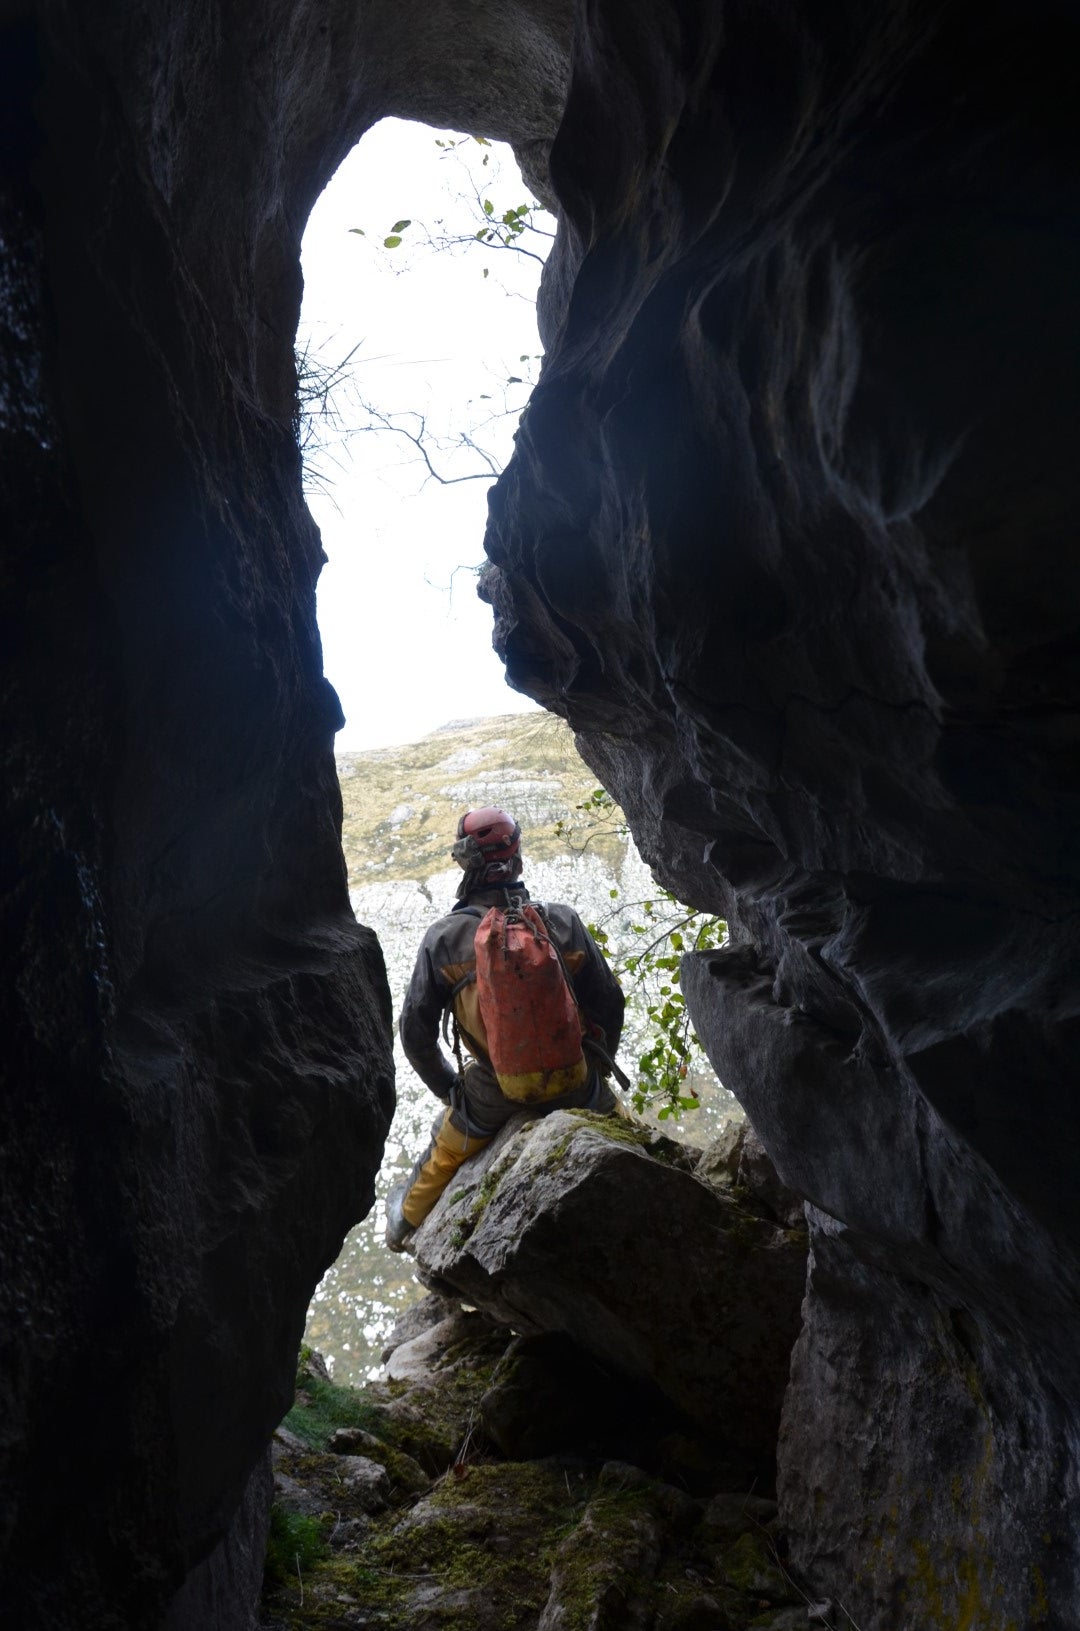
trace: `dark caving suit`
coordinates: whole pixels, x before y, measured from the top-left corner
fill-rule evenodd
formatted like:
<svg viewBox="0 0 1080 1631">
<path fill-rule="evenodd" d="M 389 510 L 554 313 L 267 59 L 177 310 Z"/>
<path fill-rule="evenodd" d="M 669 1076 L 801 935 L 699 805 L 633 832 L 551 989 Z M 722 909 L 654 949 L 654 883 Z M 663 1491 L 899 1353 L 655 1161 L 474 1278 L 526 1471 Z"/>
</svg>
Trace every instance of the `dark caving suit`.
<svg viewBox="0 0 1080 1631">
<path fill-rule="evenodd" d="M 448 1108 L 435 1126 L 430 1144 L 413 1168 L 402 1204 L 403 1219 L 414 1227 L 424 1220 L 462 1163 L 483 1148 L 511 1116 L 525 1107 L 542 1115 L 557 1109 L 584 1108 L 612 1114 L 618 1104 L 595 1062 L 582 1086 L 553 1098 L 526 1105 L 505 1097 L 485 1056 L 475 1049 L 461 1077 L 439 1045 L 440 1025 L 452 990 L 475 967 L 474 940 L 481 916 L 491 907 L 530 899 L 520 880 L 510 886 L 478 886 L 429 929 L 422 943 L 401 1013 L 400 1034 L 407 1059 L 425 1084 Z M 543 910 L 586 1020 L 600 1031 L 603 1049 L 613 1058 L 620 1040 L 624 1009 L 623 991 L 577 913 L 566 904 L 543 903 Z M 475 982 L 469 982 L 455 993 L 452 1008 L 465 1047 L 474 1038 L 482 1049 L 486 1039 Z"/>
</svg>

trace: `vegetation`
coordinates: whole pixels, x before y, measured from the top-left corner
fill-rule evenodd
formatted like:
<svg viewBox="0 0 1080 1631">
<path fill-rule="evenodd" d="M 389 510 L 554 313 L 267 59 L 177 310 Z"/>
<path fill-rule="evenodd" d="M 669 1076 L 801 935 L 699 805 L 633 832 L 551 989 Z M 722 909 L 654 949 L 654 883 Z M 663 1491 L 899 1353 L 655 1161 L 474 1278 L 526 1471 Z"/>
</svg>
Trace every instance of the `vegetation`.
<svg viewBox="0 0 1080 1631">
<path fill-rule="evenodd" d="M 276 1503 L 271 1509 L 264 1573 L 269 1584 L 281 1585 L 314 1569 L 327 1555 L 325 1526 L 319 1519 L 288 1511 Z"/>
<path fill-rule="evenodd" d="M 359 378 L 358 345 L 341 358 L 327 346 L 302 343 L 296 353 L 297 385 L 294 431 L 304 459 L 306 492 L 327 495 L 333 485 L 337 450 L 357 435 L 376 433 L 410 443 L 423 470 L 421 483 L 431 480 L 447 485 L 479 480 L 490 484 L 501 472 L 502 460 L 495 450 L 505 441 L 505 421 L 516 422 L 534 385 L 540 355 L 523 351 L 510 369 L 504 360 L 490 369 L 492 387 L 469 400 L 465 421 L 451 429 L 417 410 L 385 409 Z M 492 144 L 486 138 L 463 135 L 435 139 L 442 159 L 453 163 L 460 174 L 449 200 L 449 217 L 426 222 L 405 214 L 377 233 L 357 225 L 348 230 L 365 239 L 400 273 L 404 257 L 413 265 L 418 254 L 467 254 L 487 263 L 490 252 L 524 256 L 541 267 L 554 234 L 555 222 L 539 201 L 520 195 L 521 178 L 505 179 Z M 488 279 L 494 263 L 480 265 L 481 276 Z M 483 150 L 479 168 L 469 161 Z M 504 288 L 508 296 L 522 291 Z M 369 363 L 385 359 L 364 356 Z"/>
<path fill-rule="evenodd" d="M 609 890 L 612 908 L 588 928 L 628 992 L 628 1002 L 641 1006 L 649 1022 L 648 1040 L 636 1059 L 637 1077 L 630 1100 L 639 1113 L 652 1108 L 662 1121 L 700 1107 L 692 1076 L 708 1065 L 703 1050 L 693 1029 L 680 986 L 680 965 L 683 954 L 714 949 L 726 940 L 726 923 L 718 917 L 683 905 L 671 891 L 659 888 L 650 896 L 626 902 L 615 885 Z M 576 808 L 578 821 L 556 823 L 556 834 L 581 851 L 600 836 L 614 832 L 628 838 L 628 827 L 618 806 L 604 788 L 595 788 Z"/>
<path fill-rule="evenodd" d="M 516 204 L 496 203 L 492 196 L 502 183 L 498 165 L 491 166 L 492 143 L 482 136 L 460 136 L 435 139 L 443 159 L 458 160 L 462 178 L 456 201 L 463 205 L 462 224 L 448 229 L 441 219 L 429 226 L 410 217 L 398 218 L 379 240 L 385 250 L 395 251 L 403 245 L 407 232 L 413 243 L 422 243 L 434 253 L 476 245 L 486 250 L 505 251 L 525 255 L 542 265 L 546 257 L 546 246 L 554 237 L 554 219 L 537 199 L 526 199 Z M 462 150 L 469 153 L 472 143 L 485 150 L 481 166 L 492 171 L 481 185 L 468 167 L 461 162 Z M 356 227 L 349 229 L 358 236 L 367 236 L 366 228 Z M 486 279 L 491 268 L 483 266 L 481 272 Z"/>
</svg>

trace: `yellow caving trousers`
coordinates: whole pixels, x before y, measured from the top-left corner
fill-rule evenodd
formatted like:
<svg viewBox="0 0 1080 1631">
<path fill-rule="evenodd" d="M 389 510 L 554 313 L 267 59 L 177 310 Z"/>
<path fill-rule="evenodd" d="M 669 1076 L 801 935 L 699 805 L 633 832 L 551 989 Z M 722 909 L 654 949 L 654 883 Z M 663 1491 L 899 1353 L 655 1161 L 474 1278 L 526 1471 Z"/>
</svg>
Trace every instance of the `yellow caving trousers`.
<svg viewBox="0 0 1080 1631">
<path fill-rule="evenodd" d="M 442 1121 L 434 1131 L 427 1150 L 414 1167 L 409 1188 L 402 1205 L 403 1216 L 411 1226 L 418 1227 L 431 1211 L 454 1175 L 463 1163 L 490 1143 L 493 1135 L 486 1137 L 467 1135 L 451 1124 L 451 1113 L 448 1108 Z"/>
</svg>

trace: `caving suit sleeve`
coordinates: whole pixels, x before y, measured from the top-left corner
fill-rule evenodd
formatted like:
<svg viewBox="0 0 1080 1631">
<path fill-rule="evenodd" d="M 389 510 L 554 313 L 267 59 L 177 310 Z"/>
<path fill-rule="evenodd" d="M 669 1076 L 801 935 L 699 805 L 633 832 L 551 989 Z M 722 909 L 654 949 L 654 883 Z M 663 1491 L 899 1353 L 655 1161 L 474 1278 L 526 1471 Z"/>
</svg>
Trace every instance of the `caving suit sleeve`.
<svg viewBox="0 0 1080 1631">
<path fill-rule="evenodd" d="M 447 992 L 443 990 L 435 972 L 427 938 L 421 946 L 401 1011 L 399 1031 L 406 1058 L 413 1069 L 429 1089 L 446 1103 L 457 1080 L 457 1071 L 439 1045 L 439 1033 Z"/>
<path fill-rule="evenodd" d="M 571 922 L 571 942 L 573 950 L 584 954 L 581 965 L 573 977 L 575 994 L 587 1018 L 603 1028 L 607 1052 L 614 1058 L 621 1038 L 625 1006 L 625 998 L 621 987 L 604 956 L 576 912 L 569 911 Z"/>
</svg>

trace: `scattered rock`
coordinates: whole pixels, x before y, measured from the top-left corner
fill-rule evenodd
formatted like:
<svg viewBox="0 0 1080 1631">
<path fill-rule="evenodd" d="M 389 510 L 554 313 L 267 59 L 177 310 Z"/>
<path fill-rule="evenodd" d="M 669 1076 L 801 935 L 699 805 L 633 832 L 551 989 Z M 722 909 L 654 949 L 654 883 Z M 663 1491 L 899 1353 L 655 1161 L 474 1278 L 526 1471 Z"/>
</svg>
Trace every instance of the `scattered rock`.
<svg viewBox="0 0 1080 1631">
<path fill-rule="evenodd" d="M 450 1315 L 392 1349 L 385 1368 L 386 1377 L 392 1381 L 430 1382 L 444 1365 L 447 1354 L 458 1345 L 469 1340 L 474 1332 L 478 1315 L 455 1308 Z"/>
<path fill-rule="evenodd" d="M 647 1491 L 649 1500 L 671 1525 L 684 1532 L 697 1523 L 701 1514 L 701 1504 L 682 1490 L 664 1482 L 650 1477 L 643 1469 L 625 1462 L 608 1461 L 601 1467 L 598 1478 L 598 1487 L 606 1493 L 614 1495 L 631 1491 Z"/>
<path fill-rule="evenodd" d="M 497 1391 L 496 1379 L 521 1361 L 540 1370 L 547 1351 L 556 1370 L 577 1356 L 583 1395 L 599 1405 L 598 1376 L 564 1338 L 549 1347 L 538 1338 L 517 1339 L 504 1351 L 506 1336 L 480 1317 L 466 1323 L 467 1339 L 445 1351 L 434 1376 L 423 1381 L 367 1384 L 351 1408 L 372 1427 L 343 1430 L 338 1439 L 351 1453 L 312 1453 L 297 1457 L 294 1475 L 308 1490 L 307 1512 L 325 1532 L 326 1560 L 304 1565 L 304 1606 L 294 1585 L 280 1575 L 268 1588 L 263 1631 L 364 1624 L 440 1630 L 467 1623 L 471 1631 L 582 1631 L 660 1631 L 743 1631 L 790 1608 L 793 1599 L 761 1525 L 774 1519 L 774 1503 L 745 1493 L 696 1499 L 628 1459 L 598 1460 L 570 1442 L 554 1457 L 501 1461 L 479 1420 L 479 1393 Z M 417 1497 L 402 1494 L 400 1423 L 408 1416 L 413 1434 L 432 1443 L 445 1435 L 447 1398 L 455 1422 L 472 1421 L 444 1475 Z M 386 1506 L 387 1487 L 371 1463 L 385 1455 L 392 1505 Z M 310 1409 L 320 1420 L 327 1402 L 324 1394 Z M 566 1441 L 572 1416 L 566 1414 L 559 1437 Z M 340 1605 L 356 1600 L 365 1606 L 345 1613 Z M 364 1480 L 350 1479 L 352 1468 L 366 1468 Z M 371 1457 L 356 1454 L 373 1439 Z"/>
<path fill-rule="evenodd" d="M 735 1540 L 722 1549 L 719 1561 L 725 1578 L 737 1590 L 783 1604 L 801 1600 L 777 1562 L 774 1551 L 763 1534 L 752 1530 L 744 1530 Z"/>
<path fill-rule="evenodd" d="M 449 1318 L 461 1309 L 459 1300 L 428 1293 L 404 1312 L 396 1322 L 381 1353 L 381 1361 L 385 1365 L 395 1350 L 432 1327 Z"/>
<path fill-rule="evenodd" d="M 303 1389 L 311 1378 L 316 1378 L 320 1381 L 328 1383 L 333 1381 L 324 1357 L 316 1350 L 305 1345 L 301 1349 L 297 1369 L 296 1385 L 298 1390 Z"/>
<path fill-rule="evenodd" d="M 551 1579 L 551 1591 L 537 1631 L 644 1631 L 653 1625 L 654 1612 L 648 1587 L 655 1577 L 662 1552 L 662 1527 L 645 1488 L 637 1487 L 627 1500 L 618 1493 L 603 1494 L 591 1503 L 579 1525 L 559 1544 Z"/>
<path fill-rule="evenodd" d="M 381 1446 L 381 1441 L 374 1435 L 360 1428 L 347 1426 L 335 1429 L 328 1438 L 326 1447 L 329 1452 L 341 1455 L 357 1455 L 366 1453 Z"/>
<path fill-rule="evenodd" d="M 327 1537 L 329 1546 L 336 1551 L 355 1551 L 369 1531 L 371 1526 L 369 1518 L 353 1516 L 347 1519 L 339 1519 Z"/>
<path fill-rule="evenodd" d="M 325 1502 L 317 1489 L 282 1470 L 275 1470 L 273 1479 L 274 1499 L 285 1511 L 304 1516 L 317 1516 L 325 1510 Z"/>
<path fill-rule="evenodd" d="M 342 1459 L 340 1478 L 354 1500 L 367 1512 L 379 1512 L 390 1504 L 391 1490 L 390 1479 L 386 1469 L 382 1464 L 362 1456 L 350 1456 Z"/>
<path fill-rule="evenodd" d="M 304 1453 L 309 1447 L 304 1440 L 281 1424 L 275 1431 L 271 1445 L 271 1453 L 275 1460 L 283 1454 L 293 1454 Z"/>
</svg>

